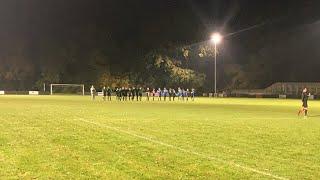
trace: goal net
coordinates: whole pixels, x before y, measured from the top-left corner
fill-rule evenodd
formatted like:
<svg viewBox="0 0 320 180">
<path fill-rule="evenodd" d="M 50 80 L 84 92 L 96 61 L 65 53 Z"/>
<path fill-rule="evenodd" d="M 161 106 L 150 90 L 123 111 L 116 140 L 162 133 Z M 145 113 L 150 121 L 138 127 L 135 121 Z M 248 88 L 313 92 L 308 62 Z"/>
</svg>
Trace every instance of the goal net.
<svg viewBox="0 0 320 180">
<path fill-rule="evenodd" d="M 84 85 L 85 84 L 50 84 L 50 93 L 51 95 L 56 94 L 76 94 L 83 95 L 85 94 Z"/>
</svg>

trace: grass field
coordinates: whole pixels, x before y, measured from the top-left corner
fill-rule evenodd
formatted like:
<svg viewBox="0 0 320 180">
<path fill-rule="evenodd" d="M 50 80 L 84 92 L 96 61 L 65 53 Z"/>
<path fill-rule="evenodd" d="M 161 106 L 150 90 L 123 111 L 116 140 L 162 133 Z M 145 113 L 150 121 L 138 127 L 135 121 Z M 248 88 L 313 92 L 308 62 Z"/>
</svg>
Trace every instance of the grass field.
<svg viewBox="0 0 320 180">
<path fill-rule="evenodd" d="M 198 99 L 194 102 L 115 102 L 104 102 L 98 99 L 93 103 L 89 97 L 73 96 L 0 96 L 0 179 L 105 179 L 320 179 L 320 101 L 309 101 L 310 115 L 309 119 L 298 118 L 296 113 L 301 104 L 299 100 L 257 99 Z"/>
</svg>

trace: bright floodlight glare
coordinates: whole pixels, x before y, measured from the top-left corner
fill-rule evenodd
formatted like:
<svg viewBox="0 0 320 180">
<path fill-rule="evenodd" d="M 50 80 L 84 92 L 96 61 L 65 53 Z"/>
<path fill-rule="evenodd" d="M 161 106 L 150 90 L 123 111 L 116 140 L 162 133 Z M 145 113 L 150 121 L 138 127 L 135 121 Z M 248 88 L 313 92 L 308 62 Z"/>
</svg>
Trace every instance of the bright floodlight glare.
<svg viewBox="0 0 320 180">
<path fill-rule="evenodd" d="M 211 37 L 211 42 L 215 44 L 219 44 L 221 42 L 222 38 L 222 36 L 218 33 L 214 33 Z"/>
</svg>

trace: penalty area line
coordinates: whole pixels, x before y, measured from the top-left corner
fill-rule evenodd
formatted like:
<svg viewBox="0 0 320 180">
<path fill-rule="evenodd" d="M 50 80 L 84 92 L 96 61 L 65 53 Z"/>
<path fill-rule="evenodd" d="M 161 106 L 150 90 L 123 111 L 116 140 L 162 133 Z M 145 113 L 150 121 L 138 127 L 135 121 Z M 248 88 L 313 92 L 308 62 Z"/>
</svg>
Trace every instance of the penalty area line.
<svg viewBox="0 0 320 180">
<path fill-rule="evenodd" d="M 146 136 L 141 135 L 128 131 L 124 130 L 114 127 L 99 123 L 85 120 L 81 118 L 82 119 L 75 119 L 77 120 L 94 125 L 105 128 L 115 131 L 123 133 L 137 138 L 141 139 L 157 144 L 173 149 L 178 150 L 185 153 L 195 155 L 202 158 L 218 162 L 227 165 L 239 168 L 248 171 L 256 173 L 262 175 L 270 177 L 276 179 L 285 180 L 289 179 L 287 178 L 276 175 L 263 171 L 250 167 L 242 165 L 229 161 L 227 161 L 214 157 L 204 154 L 194 151 L 185 149 L 180 147 L 157 140 L 151 138 Z"/>
</svg>

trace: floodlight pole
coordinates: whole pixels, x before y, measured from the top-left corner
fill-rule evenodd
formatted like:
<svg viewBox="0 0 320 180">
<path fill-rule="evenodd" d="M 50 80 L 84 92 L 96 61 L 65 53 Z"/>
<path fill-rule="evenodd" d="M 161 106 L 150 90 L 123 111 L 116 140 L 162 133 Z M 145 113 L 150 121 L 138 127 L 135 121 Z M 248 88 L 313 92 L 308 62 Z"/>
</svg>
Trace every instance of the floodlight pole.
<svg viewBox="0 0 320 180">
<path fill-rule="evenodd" d="M 222 40 L 222 36 L 218 33 L 214 33 L 211 37 L 211 41 L 214 45 L 214 97 L 217 97 L 217 67 L 216 69 L 217 63 L 217 44 Z"/>
<path fill-rule="evenodd" d="M 214 97 L 218 96 L 217 95 L 217 82 L 216 84 L 217 80 L 217 73 L 216 68 L 217 54 L 217 43 L 214 43 Z"/>
</svg>

